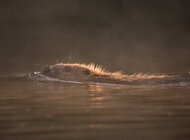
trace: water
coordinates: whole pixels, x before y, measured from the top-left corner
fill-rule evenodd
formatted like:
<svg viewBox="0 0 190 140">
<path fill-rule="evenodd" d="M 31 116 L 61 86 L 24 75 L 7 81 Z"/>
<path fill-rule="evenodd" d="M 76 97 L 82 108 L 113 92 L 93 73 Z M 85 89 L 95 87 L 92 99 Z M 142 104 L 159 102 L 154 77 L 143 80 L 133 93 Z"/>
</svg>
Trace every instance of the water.
<svg viewBox="0 0 190 140">
<path fill-rule="evenodd" d="M 93 84 L 71 83 L 44 81 L 37 81 L 27 80 L 22 77 L 10 77 L 0 78 L 0 140 L 22 140 L 64 140 L 62 139 L 70 140 L 74 139 L 81 140 L 95 140 L 99 139 L 104 140 L 122 140 L 126 139 L 137 140 L 180 140 L 186 140 L 190 139 L 190 86 L 132 86 L 110 85 Z"/>
</svg>

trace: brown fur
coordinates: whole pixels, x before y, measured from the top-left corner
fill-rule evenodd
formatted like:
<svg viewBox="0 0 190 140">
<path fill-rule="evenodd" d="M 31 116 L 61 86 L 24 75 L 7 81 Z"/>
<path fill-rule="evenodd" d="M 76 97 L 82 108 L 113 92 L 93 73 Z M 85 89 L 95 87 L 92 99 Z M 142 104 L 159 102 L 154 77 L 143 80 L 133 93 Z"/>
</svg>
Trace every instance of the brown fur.
<svg viewBox="0 0 190 140">
<path fill-rule="evenodd" d="M 94 64 L 87 65 L 83 64 L 67 64 L 61 63 L 46 67 L 43 72 L 44 75 L 54 78 L 69 81 L 89 82 L 109 83 L 116 84 L 160 84 L 175 83 L 184 81 L 190 81 L 190 74 L 188 73 L 185 75 L 174 76 L 162 75 L 139 74 L 125 75 L 120 72 L 113 72 L 115 73 L 108 72 L 103 69 L 99 66 L 95 66 Z"/>
</svg>

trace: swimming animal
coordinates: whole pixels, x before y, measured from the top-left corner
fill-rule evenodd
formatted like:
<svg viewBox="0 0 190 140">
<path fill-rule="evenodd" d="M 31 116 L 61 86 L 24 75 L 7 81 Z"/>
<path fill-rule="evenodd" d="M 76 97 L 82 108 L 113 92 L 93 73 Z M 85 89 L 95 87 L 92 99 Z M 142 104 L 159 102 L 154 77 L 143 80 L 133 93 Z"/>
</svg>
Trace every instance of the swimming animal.
<svg viewBox="0 0 190 140">
<path fill-rule="evenodd" d="M 171 75 L 173 76 L 165 75 L 161 75 L 145 74 L 139 73 L 141 74 L 130 74 L 132 75 L 123 74 L 120 72 L 108 72 L 99 66 L 92 64 L 88 65 L 82 64 L 73 63 L 75 64 L 65 63 L 61 63 L 57 64 L 45 67 L 42 73 L 41 74 L 51 78 L 53 78 L 66 81 L 85 82 L 105 83 L 116 84 L 140 85 L 147 85 L 168 84 L 173 84 L 183 82 L 190 82 L 190 72 L 180 75 Z"/>
</svg>

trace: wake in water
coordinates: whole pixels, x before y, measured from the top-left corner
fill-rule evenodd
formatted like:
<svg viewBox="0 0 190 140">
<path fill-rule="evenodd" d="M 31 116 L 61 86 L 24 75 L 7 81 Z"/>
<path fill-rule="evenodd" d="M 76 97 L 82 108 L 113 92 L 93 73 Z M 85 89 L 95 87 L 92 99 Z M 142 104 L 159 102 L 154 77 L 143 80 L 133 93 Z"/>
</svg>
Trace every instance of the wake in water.
<svg viewBox="0 0 190 140">
<path fill-rule="evenodd" d="M 123 74 L 119 72 L 113 72 L 115 73 L 108 72 L 103 69 L 99 66 L 94 65 L 92 64 L 88 65 L 82 64 L 67 64 L 59 63 L 61 64 L 50 65 L 52 66 L 45 67 L 43 72 L 34 72 L 27 74 L 27 77 L 32 80 L 56 81 L 74 83 L 93 83 L 112 84 L 133 85 L 156 85 L 177 86 L 185 86 L 190 85 L 190 74 L 189 72 L 181 75 L 171 75 L 173 76 L 166 75 L 162 75 L 142 74 L 135 74 L 129 75 Z"/>
</svg>

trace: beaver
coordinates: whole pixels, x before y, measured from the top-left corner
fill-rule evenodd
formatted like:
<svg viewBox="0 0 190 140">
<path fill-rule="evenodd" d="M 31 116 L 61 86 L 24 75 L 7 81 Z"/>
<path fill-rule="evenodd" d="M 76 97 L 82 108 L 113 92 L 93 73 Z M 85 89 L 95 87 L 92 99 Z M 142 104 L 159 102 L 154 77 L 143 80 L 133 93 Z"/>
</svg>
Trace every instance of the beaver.
<svg viewBox="0 0 190 140">
<path fill-rule="evenodd" d="M 138 74 L 132 74 L 130 75 L 124 74 L 120 72 L 109 72 L 104 69 L 100 66 L 99 66 L 92 64 L 87 65 L 83 64 L 79 64 L 75 63 L 71 64 L 67 63 L 60 63 L 58 64 L 57 64 L 45 67 L 42 73 L 42 74 L 51 78 L 53 78 L 67 81 L 88 82 L 104 83 L 117 84 L 139 85 L 144 85 L 151 84 L 149 85 L 162 84 L 166 84 L 184 82 L 190 82 L 190 73 L 188 73 L 181 75 L 176 75 L 172 76 L 166 75 L 143 74 L 142 73 Z"/>
</svg>

